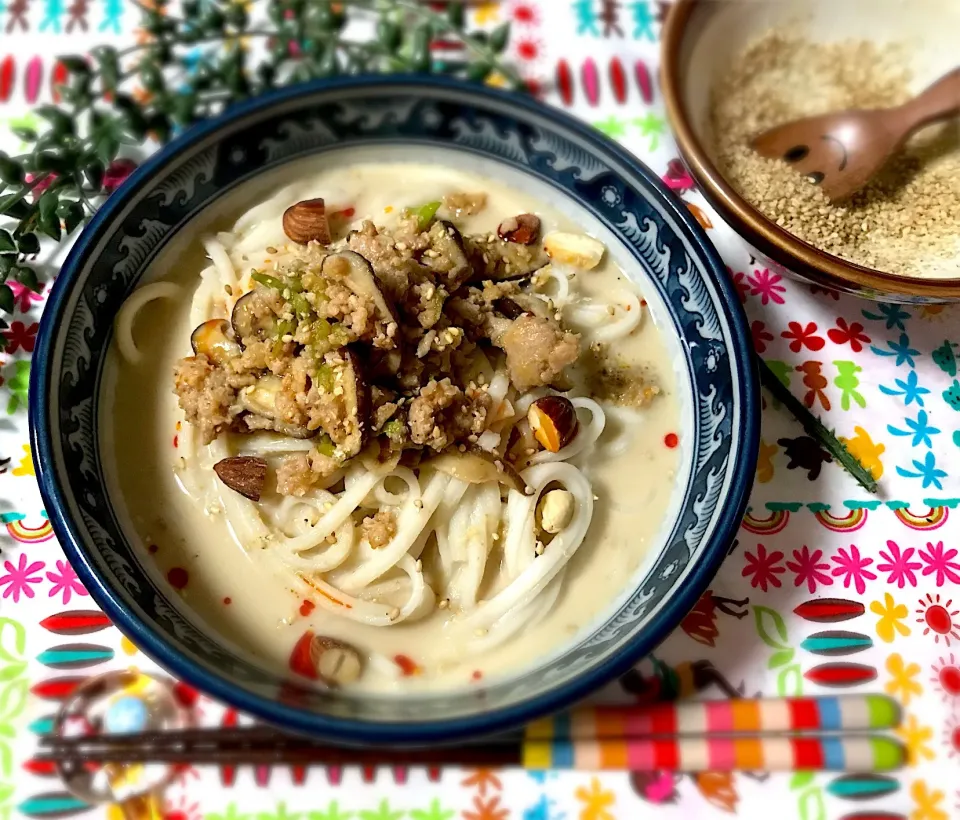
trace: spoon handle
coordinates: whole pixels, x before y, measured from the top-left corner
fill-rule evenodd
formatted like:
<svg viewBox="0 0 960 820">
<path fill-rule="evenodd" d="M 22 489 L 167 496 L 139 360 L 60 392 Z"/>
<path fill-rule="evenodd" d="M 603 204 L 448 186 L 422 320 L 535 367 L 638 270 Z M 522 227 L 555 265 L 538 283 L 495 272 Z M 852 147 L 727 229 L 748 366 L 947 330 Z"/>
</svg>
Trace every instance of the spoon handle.
<svg viewBox="0 0 960 820">
<path fill-rule="evenodd" d="M 913 130 L 922 126 L 960 114 L 960 67 L 943 77 L 904 106 L 904 114 L 910 123 L 910 129 Z"/>
</svg>

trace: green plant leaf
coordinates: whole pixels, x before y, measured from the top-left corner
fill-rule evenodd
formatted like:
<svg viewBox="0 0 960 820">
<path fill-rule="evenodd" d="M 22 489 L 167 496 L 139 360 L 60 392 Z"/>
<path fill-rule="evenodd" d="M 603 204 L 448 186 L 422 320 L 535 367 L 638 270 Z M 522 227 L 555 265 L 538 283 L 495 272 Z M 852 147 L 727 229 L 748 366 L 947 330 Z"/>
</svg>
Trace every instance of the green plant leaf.
<svg viewBox="0 0 960 820">
<path fill-rule="evenodd" d="M 4 803 L 12 796 L 14 789 L 14 783 L 0 783 L 0 803 Z M 0 751 L 0 756 L 2 756 L 2 751 Z"/>
<path fill-rule="evenodd" d="M 0 310 L 9 313 L 13 313 L 15 306 L 15 298 L 10 287 L 5 284 L 0 284 Z"/>
<path fill-rule="evenodd" d="M 14 680 L 20 677 L 24 672 L 26 668 L 26 661 L 20 661 L 7 664 L 0 671 L 0 683 Z"/>
<path fill-rule="evenodd" d="M 794 655 L 794 651 L 791 647 L 783 650 L 779 650 L 772 655 L 771 656 L 768 661 L 768 668 L 772 670 L 790 663 Z"/>
<path fill-rule="evenodd" d="M 62 56 L 57 58 L 59 63 L 61 63 L 66 69 L 72 73 L 81 74 L 89 74 L 91 70 L 89 65 L 84 57 L 80 56 Z"/>
<path fill-rule="evenodd" d="M 65 230 L 69 234 L 84 221 L 84 208 L 79 202 L 63 200 L 58 206 L 57 211 L 58 216 L 63 220 Z"/>
<path fill-rule="evenodd" d="M 98 158 L 104 166 L 108 166 L 116 157 L 119 150 L 119 141 L 111 134 L 103 134 L 97 140 L 95 145 Z"/>
<path fill-rule="evenodd" d="M 12 235 L 9 231 L 0 229 L 0 253 L 5 252 L 15 252 L 17 249 L 17 245 Z"/>
<path fill-rule="evenodd" d="M 419 25 L 413 31 L 410 43 L 410 57 L 413 70 L 419 72 L 425 72 L 429 71 L 432 63 L 432 58 L 430 52 L 430 45 L 431 33 L 429 25 Z"/>
<path fill-rule="evenodd" d="M 812 789 L 805 792 L 800 798 L 798 804 L 799 812 L 801 820 L 825 820 L 826 816 L 826 808 L 821 789 Z"/>
<path fill-rule="evenodd" d="M 799 663 L 782 668 L 778 675 L 777 682 L 777 688 L 778 694 L 782 697 L 802 695 L 803 679 Z"/>
<path fill-rule="evenodd" d="M 452 27 L 458 30 L 462 30 L 465 25 L 465 7 L 463 3 L 454 2 L 447 4 L 447 19 Z"/>
<path fill-rule="evenodd" d="M 495 53 L 499 54 L 503 52 L 506 47 L 509 40 L 510 32 L 510 23 L 508 22 L 500 25 L 491 31 L 489 37 L 489 46 Z"/>
<path fill-rule="evenodd" d="M 33 291 L 38 292 L 39 283 L 35 272 L 30 266 L 23 264 L 15 266 L 14 273 L 16 281 Z"/>
<path fill-rule="evenodd" d="M 9 185 L 20 184 L 24 181 L 25 175 L 23 165 L 11 159 L 4 153 L 0 151 L 0 181 Z M 9 209 L 5 212 L 9 213 Z"/>
<path fill-rule="evenodd" d="M 797 790 L 805 787 L 814 781 L 815 777 L 815 773 L 811 771 L 799 771 L 793 774 L 789 782 L 789 788 L 792 790 Z"/>
<path fill-rule="evenodd" d="M 83 173 L 92 188 L 99 190 L 101 188 L 103 178 L 105 171 L 105 166 L 97 159 L 93 159 L 83 168 Z"/>
<path fill-rule="evenodd" d="M 60 136 L 73 134 L 75 130 L 74 122 L 70 116 L 55 106 L 49 105 L 44 105 L 36 109 L 35 113 L 50 124 L 52 133 Z"/>
<path fill-rule="evenodd" d="M 56 191 L 47 190 L 41 196 L 38 202 L 40 218 L 43 219 L 55 214 L 59 201 L 59 196 Z"/>
<path fill-rule="evenodd" d="M 14 135 L 25 142 L 34 142 L 38 137 L 37 132 L 31 128 L 14 126 L 10 129 Z"/>
<path fill-rule="evenodd" d="M 38 237 L 31 231 L 20 236 L 17 241 L 19 252 L 27 256 L 33 255 L 39 252 L 40 246 Z"/>
<path fill-rule="evenodd" d="M 776 649 L 787 649 L 787 632 L 785 624 L 780 614 L 771 608 L 760 606 L 754 606 L 754 617 L 757 634 L 766 645 Z"/>
<path fill-rule="evenodd" d="M 8 663 L 23 662 L 26 643 L 26 631 L 22 624 L 12 618 L 0 617 L 0 661 Z"/>
<path fill-rule="evenodd" d="M 41 216 L 39 219 L 39 225 L 40 231 L 56 241 L 60 241 L 62 234 L 61 223 L 54 210 L 54 212 L 45 217 Z"/>
</svg>

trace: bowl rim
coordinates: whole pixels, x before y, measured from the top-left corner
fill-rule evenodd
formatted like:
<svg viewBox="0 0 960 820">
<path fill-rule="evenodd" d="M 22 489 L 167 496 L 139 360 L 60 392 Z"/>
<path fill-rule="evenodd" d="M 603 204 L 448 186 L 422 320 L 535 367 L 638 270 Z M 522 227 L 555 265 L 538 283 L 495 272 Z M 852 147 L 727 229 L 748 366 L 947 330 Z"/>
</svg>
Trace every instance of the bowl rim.
<svg viewBox="0 0 960 820">
<path fill-rule="evenodd" d="M 384 743 L 403 745 L 460 740 L 509 729 L 564 708 L 627 671 L 663 641 L 694 606 L 718 570 L 738 530 L 751 491 L 760 439 L 759 379 L 746 317 L 720 256 L 692 214 L 649 168 L 624 148 L 569 114 L 516 94 L 449 78 L 418 75 L 362 75 L 317 80 L 276 90 L 237 104 L 213 119 L 195 125 L 153 154 L 115 191 L 82 232 L 62 266 L 42 315 L 30 384 L 30 440 L 40 492 L 59 543 L 90 594 L 118 628 L 163 669 L 214 698 L 292 731 L 334 738 L 346 744 Z M 48 421 L 50 384 L 55 375 L 48 363 L 63 323 L 63 315 L 84 258 L 96 247 L 102 228 L 136 190 L 177 153 L 256 111 L 320 91 L 348 91 L 360 88 L 418 85 L 464 92 L 465 99 L 491 99 L 575 132 L 577 136 L 613 155 L 649 186 L 644 195 L 654 195 L 712 277 L 719 297 L 718 308 L 726 316 L 734 345 L 729 352 L 743 378 L 734 388 L 740 410 L 741 450 L 735 453 L 727 502 L 718 512 L 714 533 L 696 564 L 644 630 L 632 637 L 621 652 L 578 678 L 539 695 L 504 708 L 447 719 L 396 723 L 376 723 L 306 711 L 234 686 L 226 677 L 199 665 L 181 653 L 150 624 L 125 608 L 122 595 L 99 576 L 91 563 L 81 536 L 66 512 L 69 493 L 58 482 L 54 463 L 61 441 L 53 439 Z M 429 699 L 429 692 L 412 696 Z"/>
<path fill-rule="evenodd" d="M 682 89 L 686 66 L 680 62 L 689 29 L 688 24 L 698 9 L 707 3 L 702 0 L 676 0 L 662 28 L 661 60 L 661 87 L 668 116 L 681 154 L 699 185 L 704 197 L 736 231 L 764 254 L 794 272 L 822 286 L 846 292 L 871 291 L 908 300 L 912 297 L 945 301 L 960 300 L 960 277 L 926 278 L 887 273 L 856 264 L 816 248 L 780 227 L 740 195 L 717 168 L 693 128 Z M 709 0 L 711 4 L 725 0 Z"/>
</svg>

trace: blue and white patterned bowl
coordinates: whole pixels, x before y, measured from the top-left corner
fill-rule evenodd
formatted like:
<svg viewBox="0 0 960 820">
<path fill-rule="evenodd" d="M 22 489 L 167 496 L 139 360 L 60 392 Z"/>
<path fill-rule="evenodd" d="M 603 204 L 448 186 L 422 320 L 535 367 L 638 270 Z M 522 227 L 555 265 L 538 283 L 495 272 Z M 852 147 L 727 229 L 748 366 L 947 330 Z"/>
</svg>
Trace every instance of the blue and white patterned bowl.
<svg viewBox="0 0 960 820">
<path fill-rule="evenodd" d="M 209 694 L 284 727 L 348 743 L 426 743 L 494 732 L 564 707 L 625 670 L 658 645 L 695 603 L 727 553 L 743 512 L 754 473 L 759 437 L 758 390 L 746 320 L 717 253 L 686 208 L 636 159 L 589 127 L 529 100 L 473 85 L 435 78 L 348 78 L 289 88 L 234 107 L 224 116 L 197 126 L 152 157 L 115 192 L 80 237 L 55 284 L 42 321 L 30 387 L 33 452 L 46 509 L 68 557 L 95 600 L 132 640 L 166 669 Z M 673 352 L 683 406 L 684 465 L 659 552 L 646 562 L 646 572 L 613 615 L 577 644 L 534 671 L 466 693 L 426 695 L 403 700 L 350 696 L 304 689 L 241 656 L 195 621 L 122 530 L 107 491 L 98 437 L 100 382 L 115 315 L 162 247 L 189 220 L 246 181 L 301 157 L 360 146 L 386 156 L 398 151 L 429 158 L 440 154 L 519 180 L 598 233 L 625 271 L 638 282 Z"/>
</svg>

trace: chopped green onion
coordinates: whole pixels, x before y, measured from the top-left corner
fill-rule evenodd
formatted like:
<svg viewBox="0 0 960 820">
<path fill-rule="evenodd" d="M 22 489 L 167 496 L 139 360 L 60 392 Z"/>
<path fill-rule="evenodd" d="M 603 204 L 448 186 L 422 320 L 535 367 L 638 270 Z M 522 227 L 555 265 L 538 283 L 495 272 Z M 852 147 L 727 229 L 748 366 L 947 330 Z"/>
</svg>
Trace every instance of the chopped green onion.
<svg viewBox="0 0 960 820">
<path fill-rule="evenodd" d="M 332 457 L 335 455 L 336 447 L 329 435 L 323 434 L 318 441 L 316 445 L 316 449 L 320 454 L 328 457 Z"/>
<path fill-rule="evenodd" d="M 331 324 L 325 319 L 320 318 L 313 325 L 313 333 L 315 341 L 319 344 L 324 344 L 330 335 L 332 328 Z"/>
<path fill-rule="evenodd" d="M 296 325 L 293 321 L 283 320 L 276 324 L 273 334 L 274 342 L 272 350 L 274 355 L 277 356 L 283 351 L 283 337 L 287 335 L 292 335 L 296 330 Z"/>
<path fill-rule="evenodd" d="M 296 313 L 301 319 L 305 319 L 309 317 L 312 311 L 311 305 L 301 293 L 293 293 L 290 298 L 290 302 Z"/>
<path fill-rule="evenodd" d="M 403 422 L 397 419 L 393 419 L 384 424 L 382 431 L 388 438 L 398 440 L 402 438 L 404 430 L 404 426 Z"/>
<path fill-rule="evenodd" d="M 251 275 L 251 279 L 256 282 L 265 286 L 282 292 L 287 286 L 283 280 L 261 272 L 259 271 L 254 271 Z"/>
<path fill-rule="evenodd" d="M 418 230 L 423 231 L 429 227 L 441 205 L 441 201 L 433 201 L 420 206 L 411 210 L 411 214 L 417 218 L 418 222 Z"/>
<path fill-rule="evenodd" d="M 314 377 L 314 379 L 320 388 L 329 393 L 332 393 L 335 385 L 335 379 L 333 369 L 328 365 L 324 364 L 319 366 Z"/>
<path fill-rule="evenodd" d="M 338 348 L 346 345 L 351 341 L 349 332 L 343 326 L 338 323 L 333 323 L 332 329 L 327 341 L 331 348 Z"/>
</svg>

